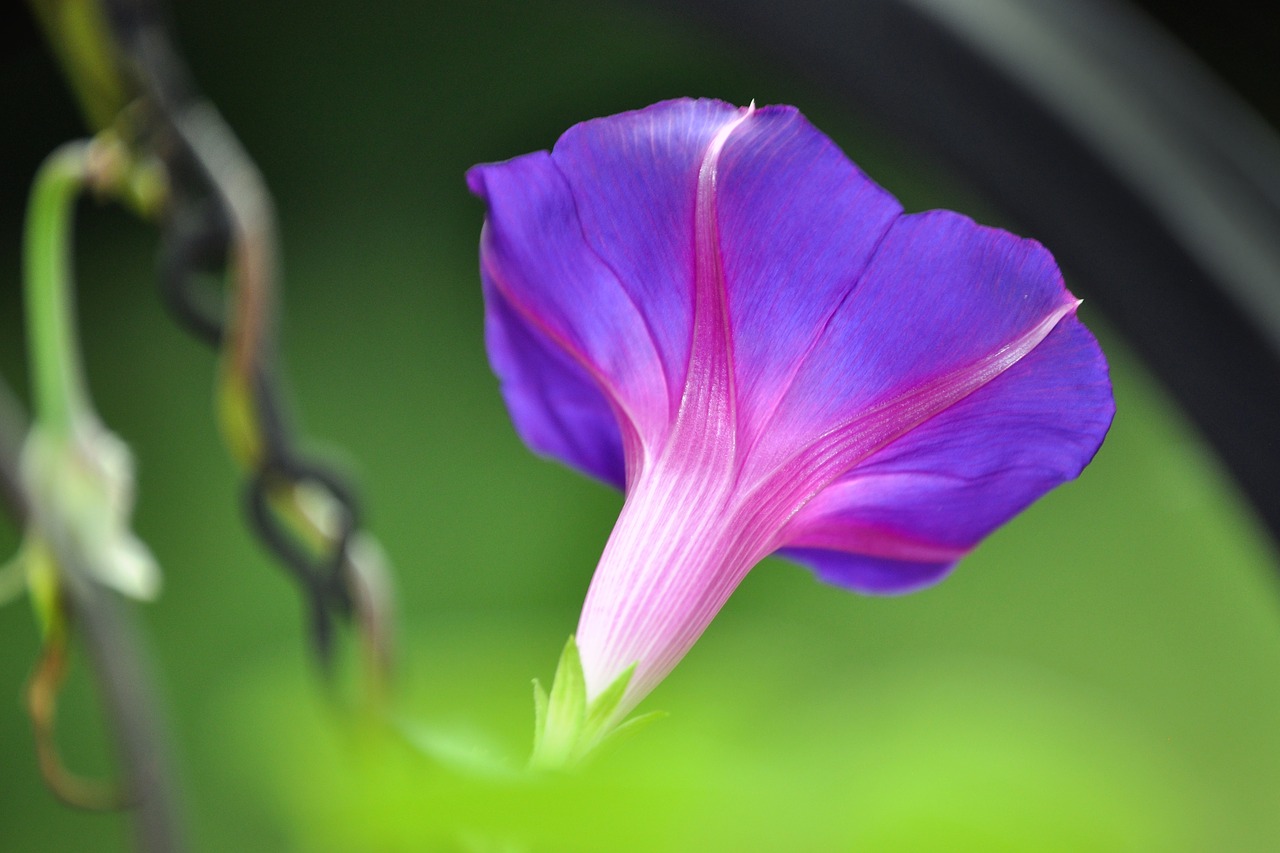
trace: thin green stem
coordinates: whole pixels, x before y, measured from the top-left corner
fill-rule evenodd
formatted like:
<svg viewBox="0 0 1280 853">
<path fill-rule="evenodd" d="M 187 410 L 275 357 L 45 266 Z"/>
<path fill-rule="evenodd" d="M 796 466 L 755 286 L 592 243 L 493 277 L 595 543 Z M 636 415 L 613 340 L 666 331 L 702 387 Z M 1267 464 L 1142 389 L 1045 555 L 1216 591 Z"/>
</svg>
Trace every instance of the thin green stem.
<svg viewBox="0 0 1280 853">
<path fill-rule="evenodd" d="M 77 414 L 88 410 L 88 399 L 80 367 L 78 344 L 76 340 L 72 281 L 71 238 L 74 204 L 87 178 L 91 144 L 88 140 L 65 143 L 45 159 L 36 176 L 26 220 L 24 268 L 28 346 L 31 363 L 32 396 L 35 418 L 42 428 L 58 434 L 69 435 Z"/>
</svg>

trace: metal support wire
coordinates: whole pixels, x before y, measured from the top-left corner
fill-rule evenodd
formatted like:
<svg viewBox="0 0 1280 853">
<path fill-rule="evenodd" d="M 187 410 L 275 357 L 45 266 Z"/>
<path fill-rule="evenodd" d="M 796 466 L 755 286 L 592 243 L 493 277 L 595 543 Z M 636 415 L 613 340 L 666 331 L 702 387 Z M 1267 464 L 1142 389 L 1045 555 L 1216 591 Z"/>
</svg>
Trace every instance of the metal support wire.
<svg viewBox="0 0 1280 853">
<path fill-rule="evenodd" d="M 1280 178 L 1280 141 L 1268 126 L 1185 51 L 1136 10 L 1118 0 L 794 0 L 657 0 L 655 4 L 698 19 L 808 75 L 861 112 L 879 116 L 900 138 L 949 164 L 1053 251 L 1078 289 L 1125 336 L 1219 454 L 1277 543 L 1280 539 Z"/>
<path fill-rule="evenodd" d="M 310 616 L 314 644 L 324 665 L 331 661 L 333 621 L 359 617 L 375 678 L 381 679 L 389 663 L 389 601 L 355 600 L 385 588 L 381 579 L 359 576 L 378 573 L 379 567 L 359 563 L 352 546 L 361 521 L 352 489 L 333 468 L 300 452 L 287 416 L 275 365 L 273 309 L 276 290 L 276 229 L 272 202 L 259 173 L 217 111 L 197 94 L 172 40 L 159 3 L 154 0 L 105 0 L 105 7 L 126 67 L 142 93 L 144 143 L 161 157 L 169 174 L 170 194 L 163 230 L 160 291 L 173 316 L 194 336 L 223 351 L 223 395 L 233 399 L 237 388 L 244 391 L 243 420 L 249 423 L 244 435 L 227 437 L 234 452 L 249 469 L 246 496 L 247 517 L 254 530 L 300 585 Z M 301 515 L 292 503 L 299 489 L 321 490 L 337 527 L 300 536 L 297 523 Z M 224 270 L 230 270 L 234 288 L 224 299 L 210 279 Z"/>
</svg>

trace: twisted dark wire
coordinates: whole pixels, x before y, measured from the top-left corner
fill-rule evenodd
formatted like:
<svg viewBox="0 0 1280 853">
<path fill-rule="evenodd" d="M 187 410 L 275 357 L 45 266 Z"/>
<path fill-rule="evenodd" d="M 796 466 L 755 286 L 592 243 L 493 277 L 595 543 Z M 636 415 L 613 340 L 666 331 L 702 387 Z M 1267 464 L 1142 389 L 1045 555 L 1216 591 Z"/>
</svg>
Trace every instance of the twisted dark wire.
<svg viewBox="0 0 1280 853">
<path fill-rule="evenodd" d="M 224 335 L 221 296 L 210 287 L 202 288 L 200 278 L 218 273 L 225 265 L 230 236 L 225 216 L 218 205 L 206 200 L 178 205 L 170 211 L 167 227 L 163 230 L 159 279 L 162 299 L 172 318 L 191 334 L 215 349 L 221 346 Z"/>
<path fill-rule="evenodd" d="M 144 98 L 142 133 L 149 148 L 161 156 L 169 177 L 169 202 L 162 228 L 160 283 L 162 300 L 178 324 L 198 339 L 217 349 L 227 341 L 226 300 L 213 284 L 214 277 L 226 270 L 233 248 L 233 215 L 228 203 L 237 189 L 221 179 L 226 173 L 207 161 L 183 117 L 208 106 L 197 93 L 175 48 L 160 5 L 154 0 L 106 0 L 105 5 L 126 65 Z M 353 605 L 348 573 L 352 535 L 359 529 L 360 517 L 352 488 L 334 468 L 299 451 L 274 371 L 272 342 L 268 337 L 253 350 L 251 385 L 260 448 L 246 483 L 244 503 L 250 527 L 299 585 L 309 615 L 311 638 L 323 663 L 332 657 L 333 621 L 351 619 Z M 272 496 L 303 485 L 324 490 L 337 509 L 340 528 L 319 554 L 291 534 L 272 503 Z"/>
</svg>

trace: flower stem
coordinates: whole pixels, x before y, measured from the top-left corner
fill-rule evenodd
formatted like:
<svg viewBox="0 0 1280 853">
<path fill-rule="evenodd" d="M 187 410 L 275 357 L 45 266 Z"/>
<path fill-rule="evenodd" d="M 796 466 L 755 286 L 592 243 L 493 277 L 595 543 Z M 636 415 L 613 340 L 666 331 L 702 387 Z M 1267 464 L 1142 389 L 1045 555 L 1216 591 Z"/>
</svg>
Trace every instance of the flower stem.
<svg viewBox="0 0 1280 853">
<path fill-rule="evenodd" d="M 71 283 L 70 226 L 75 201 L 86 180 L 92 143 L 83 140 L 64 144 L 47 157 L 36 175 L 26 222 L 24 268 L 27 331 L 31 365 L 32 396 L 36 419 L 44 430 L 65 437 L 70 434 L 77 414 L 88 410 L 88 400 L 79 361 Z"/>
</svg>

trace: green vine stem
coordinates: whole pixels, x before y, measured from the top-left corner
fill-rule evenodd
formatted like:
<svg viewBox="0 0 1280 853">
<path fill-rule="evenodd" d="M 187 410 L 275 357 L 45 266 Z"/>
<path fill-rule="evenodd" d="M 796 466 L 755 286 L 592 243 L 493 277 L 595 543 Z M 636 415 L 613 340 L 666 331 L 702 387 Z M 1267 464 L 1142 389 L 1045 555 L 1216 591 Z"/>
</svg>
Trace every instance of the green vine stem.
<svg viewBox="0 0 1280 853">
<path fill-rule="evenodd" d="M 106 130 L 92 140 L 67 143 L 53 152 L 37 171 L 28 208 L 23 265 L 33 421 L 22 443 L 11 501 L 26 527 L 16 575 L 29 590 L 43 638 L 43 650 L 26 692 L 41 770 L 50 788 L 66 802 L 86 808 L 113 808 L 127 802 L 137 806 L 138 843 L 146 851 L 172 851 L 182 847 L 173 787 L 151 702 L 153 694 L 125 613 L 105 586 L 135 597 L 149 598 L 158 591 L 159 574 L 148 551 L 129 530 L 133 485 L 132 463 L 126 445 L 103 427 L 89 401 L 76 334 L 72 248 L 76 199 L 87 187 L 126 201 L 136 208 L 156 210 L 164 187 L 155 168 L 131 157 L 114 133 Z M 112 726 L 123 771 L 123 786 L 104 785 L 67 771 L 56 746 L 56 704 L 73 632 L 82 634 Z M 7 436 L 25 431 L 17 403 L 5 397 L 3 411 Z M 4 451 L 11 456 L 15 448 L 6 437 Z"/>
<path fill-rule="evenodd" d="M 89 127 L 96 132 L 107 128 L 115 121 L 129 100 L 129 87 L 122 76 L 104 10 L 98 0 L 28 0 L 28 4 L 43 29 L 77 99 Z"/>
<path fill-rule="evenodd" d="M 51 539 L 64 534 L 81 553 L 81 560 L 97 570 L 97 580 L 135 598 L 153 598 L 158 591 L 160 577 L 149 552 L 128 530 L 133 501 L 133 466 L 128 447 L 102 425 L 91 405 L 82 371 L 76 332 L 71 247 L 75 199 L 86 185 L 117 196 L 125 195 L 134 165 L 114 135 L 107 132 L 90 141 L 67 142 L 48 157 L 37 173 L 28 210 L 24 264 L 28 343 L 34 413 L 33 424 L 21 452 L 21 476 L 33 507 L 23 552 L 34 553 Z M 46 611 L 39 614 L 47 622 L 56 615 Z"/>
<path fill-rule="evenodd" d="M 75 320 L 71 242 L 75 203 L 86 186 L 119 199 L 145 215 L 156 213 L 163 203 L 165 189 L 162 169 L 158 164 L 133 159 L 114 131 L 107 130 L 92 139 L 66 142 L 46 158 L 37 173 L 28 207 L 25 234 L 24 273 L 27 325 L 35 419 L 44 430 L 68 437 L 77 418 L 89 416 L 92 409 L 81 370 Z"/>
<path fill-rule="evenodd" d="M 90 410 L 79 362 L 79 350 L 76 342 L 73 300 L 70 290 L 71 262 L 68 226 L 77 197 L 86 180 L 93 143 L 82 140 L 63 144 L 44 161 L 36 176 L 26 222 L 24 279 L 34 415 L 41 428 L 62 437 L 69 437 L 77 414 Z"/>
</svg>

